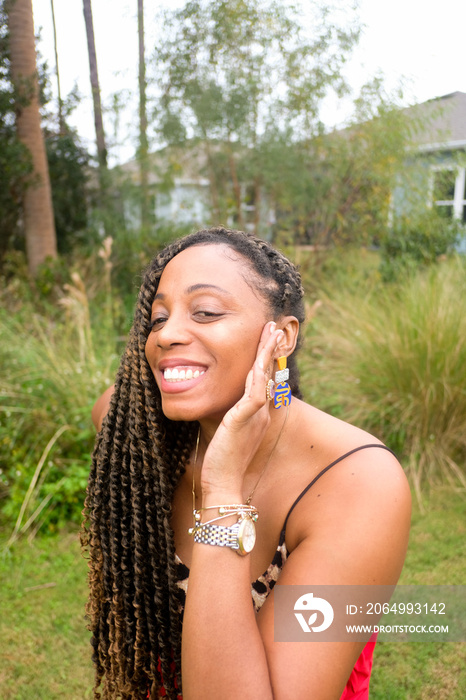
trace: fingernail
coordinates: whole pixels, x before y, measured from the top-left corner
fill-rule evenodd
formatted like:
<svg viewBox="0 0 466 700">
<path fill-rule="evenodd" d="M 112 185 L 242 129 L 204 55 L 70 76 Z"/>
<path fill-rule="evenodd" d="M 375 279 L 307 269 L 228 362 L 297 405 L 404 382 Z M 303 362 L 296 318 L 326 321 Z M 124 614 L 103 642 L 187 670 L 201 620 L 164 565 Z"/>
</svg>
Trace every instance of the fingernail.
<svg viewBox="0 0 466 700">
<path fill-rule="evenodd" d="M 270 327 L 270 334 L 274 334 L 272 333 L 274 332 L 276 328 L 276 324 L 275 322 L 271 322 Z"/>
</svg>

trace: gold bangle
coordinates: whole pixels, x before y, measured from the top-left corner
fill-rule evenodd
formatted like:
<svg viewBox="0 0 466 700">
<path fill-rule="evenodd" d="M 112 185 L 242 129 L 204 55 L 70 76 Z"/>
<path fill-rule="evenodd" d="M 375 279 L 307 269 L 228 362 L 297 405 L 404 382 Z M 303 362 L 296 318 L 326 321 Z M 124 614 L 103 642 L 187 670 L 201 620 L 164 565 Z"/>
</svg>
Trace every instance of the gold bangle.
<svg viewBox="0 0 466 700">
<path fill-rule="evenodd" d="M 195 534 L 198 528 L 207 525 L 217 522 L 219 520 L 235 515 L 242 519 L 246 517 L 250 518 L 253 522 L 257 522 L 258 518 L 258 511 L 255 506 L 247 504 L 226 504 L 222 505 L 215 505 L 193 510 L 194 522 L 193 527 L 188 530 L 189 534 Z M 220 514 L 218 516 L 204 523 L 201 523 L 201 515 L 203 511 L 211 510 L 216 508 Z"/>
<path fill-rule="evenodd" d="M 193 510 L 193 514 L 195 522 L 199 522 L 201 518 L 201 513 L 208 510 L 217 509 L 220 517 L 225 517 L 229 515 L 247 515 L 257 521 L 258 517 L 258 512 L 256 506 L 245 504 L 229 504 L 225 505 L 219 505 L 209 506 Z"/>
<path fill-rule="evenodd" d="M 199 513 L 206 510 L 214 509 L 218 509 L 220 513 L 233 512 L 241 511 L 242 512 L 248 512 L 248 513 L 253 511 L 258 512 L 255 506 L 248 504 L 227 504 L 225 505 L 215 505 L 203 507 L 194 511 L 194 513 Z"/>
</svg>

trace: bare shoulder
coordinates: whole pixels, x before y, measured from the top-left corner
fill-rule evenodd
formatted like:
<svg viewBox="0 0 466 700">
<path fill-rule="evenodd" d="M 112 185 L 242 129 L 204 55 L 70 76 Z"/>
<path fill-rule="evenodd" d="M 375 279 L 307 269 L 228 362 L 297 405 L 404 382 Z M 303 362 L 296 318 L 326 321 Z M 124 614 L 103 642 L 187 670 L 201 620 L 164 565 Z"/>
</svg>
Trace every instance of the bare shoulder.
<svg viewBox="0 0 466 700">
<path fill-rule="evenodd" d="M 326 578 L 335 576 L 341 583 L 386 583 L 397 580 L 405 558 L 411 518 L 411 497 L 409 485 L 403 469 L 395 455 L 376 438 L 366 432 L 314 409 L 310 412 L 303 410 L 304 423 L 310 421 L 318 437 L 316 441 L 317 459 L 320 468 L 315 468 L 317 480 L 295 507 L 290 517 L 287 538 L 289 549 L 302 554 L 305 568 L 311 567 L 315 576 L 315 564 L 309 564 L 308 554 L 315 561 L 314 552 L 323 548 L 331 548 L 333 565 L 329 567 L 329 560 L 320 558 L 319 571 Z"/>
<path fill-rule="evenodd" d="M 95 427 L 98 432 L 101 428 L 103 419 L 107 413 L 109 408 L 111 397 L 114 391 L 114 385 L 112 385 L 98 398 L 93 407 L 91 413 L 92 420 Z"/>
</svg>

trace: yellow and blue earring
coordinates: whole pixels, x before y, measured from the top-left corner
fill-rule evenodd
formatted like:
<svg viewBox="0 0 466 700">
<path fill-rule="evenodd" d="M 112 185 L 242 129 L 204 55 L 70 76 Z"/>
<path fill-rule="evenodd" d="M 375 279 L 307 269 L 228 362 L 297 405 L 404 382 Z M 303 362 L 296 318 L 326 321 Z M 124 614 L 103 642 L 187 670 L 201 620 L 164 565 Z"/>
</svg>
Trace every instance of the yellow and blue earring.
<svg viewBox="0 0 466 700">
<path fill-rule="evenodd" d="M 278 366 L 278 370 L 275 374 L 275 390 L 273 399 L 275 408 L 278 409 L 284 406 L 288 406 L 291 401 L 291 390 L 287 380 L 289 377 L 289 370 L 287 367 L 287 360 L 286 355 L 277 359 Z"/>
</svg>

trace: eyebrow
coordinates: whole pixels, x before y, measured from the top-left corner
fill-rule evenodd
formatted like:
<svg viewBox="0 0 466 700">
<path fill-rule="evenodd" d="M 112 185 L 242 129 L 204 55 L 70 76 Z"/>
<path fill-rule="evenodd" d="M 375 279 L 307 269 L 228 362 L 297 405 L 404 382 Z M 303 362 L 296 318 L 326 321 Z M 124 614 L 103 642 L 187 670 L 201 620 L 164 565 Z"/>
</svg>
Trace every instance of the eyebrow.
<svg viewBox="0 0 466 700">
<path fill-rule="evenodd" d="M 204 283 L 199 283 L 192 285 L 185 290 L 185 293 L 189 295 L 197 291 L 205 289 L 212 289 L 220 292 L 224 294 L 230 296 L 234 296 L 230 292 L 221 287 L 217 285 Z M 154 301 L 158 299 L 164 299 L 165 295 L 162 293 L 157 293 L 154 298 Z"/>
</svg>

